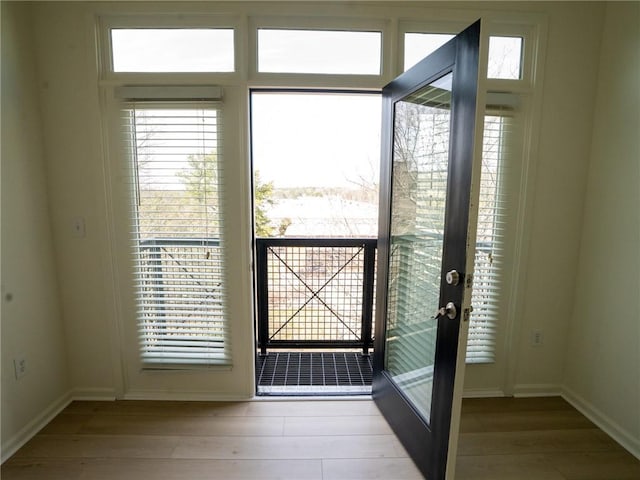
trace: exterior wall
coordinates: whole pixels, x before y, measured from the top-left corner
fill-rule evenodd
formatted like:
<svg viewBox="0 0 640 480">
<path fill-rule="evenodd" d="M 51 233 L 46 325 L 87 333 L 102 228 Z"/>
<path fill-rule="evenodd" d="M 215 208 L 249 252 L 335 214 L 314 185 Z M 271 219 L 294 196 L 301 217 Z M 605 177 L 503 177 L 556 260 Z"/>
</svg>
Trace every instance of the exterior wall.
<svg viewBox="0 0 640 480">
<path fill-rule="evenodd" d="M 638 3 L 612 3 L 607 6 L 600 61 L 589 171 L 576 282 L 576 292 L 569 332 L 566 360 L 565 384 L 567 397 L 631 451 L 640 458 L 640 346 L 640 217 L 637 209 L 640 203 L 640 89 L 640 7 Z"/>
<path fill-rule="evenodd" d="M 2 74 L 1 84 L 2 114 L 1 154 L 2 158 L 2 232 L 1 241 L 2 269 L 1 327 L 2 350 L 1 366 L 2 460 L 10 455 L 51 417 L 70 400 L 65 339 L 59 300 L 49 208 L 48 190 L 43 150 L 42 133 L 31 25 L 30 4 L 2 2 L 1 8 Z M 17 380 L 14 371 L 14 358 L 25 358 L 27 367 L 25 375 Z"/>
</svg>

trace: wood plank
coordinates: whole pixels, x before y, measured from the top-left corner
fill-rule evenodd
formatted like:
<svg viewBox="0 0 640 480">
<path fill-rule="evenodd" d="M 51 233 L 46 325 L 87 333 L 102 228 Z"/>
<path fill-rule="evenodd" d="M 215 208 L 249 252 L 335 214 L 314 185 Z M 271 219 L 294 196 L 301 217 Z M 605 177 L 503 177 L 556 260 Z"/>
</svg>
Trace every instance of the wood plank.
<svg viewBox="0 0 640 480">
<path fill-rule="evenodd" d="M 463 399 L 462 406 L 462 414 L 473 413 L 499 413 L 519 411 L 545 411 L 545 412 L 557 410 L 575 410 L 572 406 L 561 397 L 556 396 L 550 397 L 536 397 L 518 398 L 512 397 L 490 398 L 469 398 Z"/>
<path fill-rule="evenodd" d="M 320 460 L 216 460 L 152 459 L 85 459 L 82 463 L 69 459 L 27 459 L 13 462 L 2 469 L 2 479 L 7 480 L 125 480 L 138 480 L 146 478 L 156 480 L 209 480 L 214 479 L 235 480 L 258 479 L 281 479 L 318 480 L 322 479 L 322 468 Z"/>
<path fill-rule="evenodd" d="M 377 479 L 384 480 L 396 479 L 409 480 L 420 480 L 424 478 L 411 459 L 407 458 L 389 458 L 387 459 L 322 459 L 323 480 L 373 480 Z"/>
<path fill-rule="evenodd" d="M 516 431 L 551 430 L 594 429 L 595 425 L 580 413 L 574 410 L 553 410 L 551 411 L 511 411 L 495 413 L 494 412 L 478 413 L 465 416 L 463 422 L 464 432 L 501 432 Z M 475 421 L 473 427 L 471 426 L 470 417 Z"/>
<path fill-rule="evenodd" d="M 143 401 L 120 400 L 116 401 L 74 401 L 62 412 L 66 414 L 89 414 L 112 415 L 139 415 L 188 416 L 245 416 L 248 408 L 252 402 L 215 402 L 193 401 Z"/>
<path fill-rule="evenodd" d="M 307 400 L 305 401 L 260 401 L 250 402 L 246 415 L 251 416 L 285 416 L 289 417 L 302 416 L 368 416 L 372 415 L 377 416 L 381 414 L 372 400 Z"/>
<path fill-rule="evenodd" d="M 294 436 L 262 438 L 258 437 L 182 437 L 172 454 L 172 458 L 245 459 L 312 459 L 335 458 L 390 458 L 406 456 L 405 452 L 397 448 L 398 443 L 393 435 L 369 435 L 365 436 Z"/>
<path fill-rule="evenodd" d="M 458 456 L 470 455 L 516 455 L 536 453 L 610 451 L 621 448 L 603 432 L 597 429 L 581 429 L 579 430 L 556 430 L 509 432 L 465 433 L 459 435 Z"/>
<path fill-rule="evenodd" d="M 71 434 L 78 433 L 87 422 L 93 418 L 93 415 L 73 414 L 68 414 L 62 413 L 57 416 L 38 433 L 41 434 Z"/>
<path fill-rule="evenodd" d="M 459 433 L 476 432 L 481 432 L 485 431 L 476 414 L 467 414 L 469 413 L 461 415 Z"/>
<path fill-rule="evenodd" d="M 550 465 L 543 454 L 519 454 L 517 455 L 492 455 L 470 456 L 457 456 L 455 480 L 565 480 L 564 476 L 552 465 Z"/>
<path fill-rule="evenodd" d="M 285 417 L 284 422 L 284 435 L 302 436 L 307 435 L 315 436 L 322 435 L 391 435 L 393 432 L 382 416 L 338 416 L 328 417 Z"/>
<path fill-rule="evenodd" d="M 547 462 L 555 467 L 568 480 L 636 480 L 640 479 L 640 461 L 624 450 L 621 449 L 613 452 L 584 452 L 564 454 L 549 454 L 545 456 Z"/>
<path fill-rule="evenodd" d="M 492 480 L 498 478 L 502 480 L 536 479 L 591 480 L 637 480 L 640 476 L 640 462 L 627 452 L 621 451 L 609 452 L 542 454 L 502 455 L 474 456 L 459 456 L 457 460 L 456 473 L 456 480 Z"/>
<path fill-rule="evenodd" d="M 4 480 L 80 480 L 83 472 L 83 464 L 76 459 L 60 458 L 21 458 L 15 455 L 0 467 L 0 477 Z"/>
<path fill-rule="evenodd" d="M 84 434 L 135 435 L 198 435 L 227 436 L 238 435 L 265 436 L 282 435 L 284 428 L 284 417 L 237 417 L 211 416 L 199 417 L 195 416 L 117 415 L 102 415 L 93 417 L 82 426 L 79 432 Z"/>
<path fill-rule="evenodd" d="M 180 441 L 180 437 L 162 436 L 116 435 L 80 435 L 74 434 L 64 435 L 37 435 L 16 453 L 15 458 L 35 457 L 58 458 L 86 458 L 91 457 L 96 458 L 100 457 L 139 458 L 170 458 L 175 449 Z"/>
</svg>

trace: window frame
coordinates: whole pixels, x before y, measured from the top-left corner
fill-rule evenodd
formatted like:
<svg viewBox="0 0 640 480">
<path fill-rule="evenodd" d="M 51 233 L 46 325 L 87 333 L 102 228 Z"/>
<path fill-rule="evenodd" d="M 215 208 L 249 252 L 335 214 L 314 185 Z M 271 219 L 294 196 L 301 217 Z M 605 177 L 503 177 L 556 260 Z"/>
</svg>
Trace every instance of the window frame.
<svg viewBox="0 0 640 480">
<path fill-rule="evenodd" d="M 521 79 L 509 79 L 487 78 L 487 86 L 488 90 L 499 91 L 505 91 L 521 93 L 525 93 L 529 92 L 533 89 L 536 71 L 534 67 L 536 59 L 534 52 L 534 37 L 533 26 L 519 23 L 504 23 L 490 22 L 487 30 L 486 41 L 488 45 L 489 37 L 517 37 L 522 38 L 521 67 Z"/>
<path fill-rule="evenodd" d="M 380 88 L 391 74 L 389 62 L 384 61 L 389 58 L 391 47 L 389 40 L 389 20 L 372 18 L 364 19 L 333 17 L 303 17 L 289 16 L 285 17 L 257 16 L 250 18 L 247 35 L 249 48 L 248 57 L 248 80 L 252 88 L 263 87 L 276 87 L 291 88 L 297 86 L 307 88 L 353 88 L 357 89 Z M 258 71 L 258 58 L 259 54 L 258 33 L 259 29 L 310 30 L 327 31 L 380 32 L 381 36 L 380 55 L 380 74 L 365 75 L 361 74 L 282 73 L 264 72 Z"/>
<path fill-rule="evenodd" d="M 240 69 L 244 61 L 240 30 L 240 18 L 236 16 L 209 15 L 187 16 L 170 16 L 128 15 L 126 16 L 106 16 L 98 18 L 98 38 L 101 55 L 99 55 L 99 73 L 104 83 L 123 84 L 150 84 L 160 79 L 164 79 L 166 83 L 175 84 L 210 84 L 235 82 L 240 79 Z M 114 72 L 113 67 L 113 52 L 111 38 L 111 31 L 115 29 L 229 29 L 233 30 L 234 41 L 234 72 Z"/>
<path fill-rule="evenodd" d="M 518 217 L 513 272 L 514 292 L 509 303 L 509 323 L 504 337 L 506 365 L 488 381 L 479 377 L 479 384 L 496 381 L 502 393 L 513 393 L 516 382 L 517 343 L 523 332 L 518 319 L 524 308 L 521 301 L 525 293 L 525 266 L 529 245 L 528 236 L 536 175 L 537 135 L 540 129 L 544 66 L 548 20 L 547 15 L 524 9 L 516 12 L 487 10 L 481 8 L 457 9 L 439 9 L 426 5 L 393 5 L 388 2 L 374 5 L 328 6 L 323 9 L 302 3 L 265 5 L 258 3 L 203 7 L 195 4 L 180 6 L 163 4 L 147 13 L 134 5 L 103 6 L 89 10 L 87 16 L 87 34 L 96 40 L 87 56 L 97 67 L 96 77 L 102 112 L 111 116 L 113 87 L 125 85 L 216 85 L 233 88 L 225 89 L 225 110 L 234 129 L 225 133 L 225 147 L 228 170 L 239 188 L 227 194 L 227 204 L 234 205 L 233 214 L 251 223 L 249 150 L 250 140 L 248 125 L 248 92 L 253 88 L 349 89 L 378 91 L 400 73 L 404 55 L 402 39 L 404 25 L 427 25 L 432 33 L 454 33 L 480 17 L 483 21 L 484 62 L 481 49 L 481 90 L 486 91 L 508 91 L 522 94 L 526 105 L 521 192 L 516 208 Z M 382 25 L 382 74 L 373 78 L 352 75 L 278 74 L 257 73 L 257 26 L 302 28 L 306 25 L 321 29 L 343 29 L 345 25 L 372 31 L 372 25 Z M 115 73 L 111 71 L 110 26 L 129 28 L 142 27 L 206 27 L 234 28 L 235 73 Z M 124 345 L 128 309 L 125 290 L 119 286 L 126 270 L 119 257 L 123 255 L 119 235 L 119 227 L 112 205 L 118 202 L 118 169 L 108 159 L 116 150 L 111 131 L 114 125 L 105 120 L 102 140 L 105 159 L 105 213 L 109 226 L 109 250 L 114 257 L 108 281 L 112 283 L 113 299 L 109 306 L 115 313 L 112 342 L 115 362 L 124 362 L 122 388 L 137 390 L 158 387 L 147 376 L 139 376 Z M 251 233 L 246 224 L 231 227 L 233 235 L 242 237 L 231 248 L 240 273 L 233 275 L 239 291 L 230 308 L 234 317 L 232 332 L 235 347 L 241 342 L 241 350 L 234 348 L 233 361 L 245 370 L 253 364 L 253 328 L 242 319 L 251 316 L 253 296 L 253 279 L 248 273 L 251 269 Z M 486 53 L 489 36 L 519 36 L 524 38 L 523 80 L 486 79 Z M 188 387 L 179 374 L 169 380 L 175 388 Z M 220 376 L 224 389 L 239 385 L 229 377 Z M 241 383 L 252 384 L 256 380 L 250 376 Z"/>
<path fill-rule="evenodd" d="M 312 29 L 259 27 L 257 31 L 257 73 L 270 73 L 316 75 L 346 75 L 379 76 L 382 70 L 382 31 L 331 29 Z M 332 64 L 326 56 L 324 61 L 328 65 L 322 65 L 316 60 L 312 67 L 318 71 L 305 71 L 305 69 L 295 70 L 295 62 L 289 62 L 289 66 L 285 66 L 280 70 L 272 63 L 278 63 L 280 59 L 270 57 L 268 53 L 269 47 L 274 45 L 279 46 L 288 45 L 293 41 L 305 42 L 305 34 L 323 36 L 325 41 L 330 40 L 336 41 L 340 35 L 346 50 L 349 36 L 355 37 L 359 35 L 362 41 L 364 36 L 370 36 L 369 47 L 377 48 L 376 55 L 370 56 L 373 61 L 372 66 L 378 67 L 369 71 L 336 71 L 336 64 Z M 290 42 L 283 44 L 282 39 L 277 39 L 277 34 L 295 34 L 298 38 L 292 37 Z M 283 54 L 293 54 L 291 50 L 285 50 Z M 348 60 L 355 60 L 354 55 L 350 54 Z M 367 54 L 365 49 L 362 54 Z M 319 37 L 317 41 L 323 41 Z M 272 45 L 268 43 L 276 41 Z M 263 46 L 265 55 L 263 57 Z"/>
<path fill-rule="evenodd" d="M 464 29 L 472 20 L 468 22 L 464 21 L 410 21 L 407 20 L 399 22 L 397 36 L 398 53 L 397 58 L 397 63 L 395 67 L 396 76 L 405 71 L 404 59 L 405 55 L 405 34 L 409 33 L 444 34 L 455 35 Z"/>
<path fill-rule="evenodd" d="M 233 351 L 231 337 L 231 322 L 228 307 L 228 294 L 223 292 L 223 318 L 211 322 L 224 324 L 224 348 L 227 358 L 225 362 L 212 362 L 197 358 L 193 361 L 178 363 L 167 361 L 153 361 L 145 360 L 145 342 L 139 328 L 146 322 L 140 317 L 141 309 L 136 306 L 142 297 L 139 266 L 140 232 L 139 200 L 137 153 L 131 150 L 132 146 L 120 137 L 117 148 L 121 153 L 119 175 L 124 184 L 117 200 L 124 208 L 120 209 L 117 221 L 121 226 L 119 233 L 122 243 L 127 245 L 126 255 L 122 255 L 120 262 L 128 262 L 120 268 L 127 272 L 127 278 L 121 279 L 127 287 L 126 292 L 127 313 L 124 328 L 126 333 L 125 342 L 128 346 L 126 354 L 130 364 L 134 364 L 139 372 L 151 373 L 155 371 L 178 372 L 205 370 L 231 370 L 233 363 Z M 154 110 L 215 109 L 217 118 L 217 140 L 218 168 L 220 172 L 224 171 L 223 135 L 224 127 L 224 106 L 222 100 L 222 89 L 218 87 L 202 86 L 160 86 L 124 86 L 111 89 L 113 97 L 111 121 L 114 129 L 118 128 L 122 135 L 127 136 L 132 134 L 124 129 L 134 125 L 122 123 L 121 111 L 138 107 Z M 217 215 L 222 225 L 219 229 L 218 247 L 221 251 L 221 262 L 218 266 L 223 284 L 222 291 L 226 292 L 229 283 L 227 265 L 229 261 L 226 251 L 226 230 L 224 226 L 225 211 L 223 207 Z M 224 187 L 222 187 L 217 201 L 224 203 Z M 220 184 L 224 185 L 224 172 Z"/>
<path fill-rule="evenodd" d="M 487 92 L 483 118 L 491 117 L 508 118 L 511 125 L 501 125 L 500 148 L 509 151 L 497 159 L 497 182 L 494 193 L 503 205 L 493 209 L 492 216 L 499 215 L 499 226 L 494 225 L 492 229 L 492 253 L 502 266 L 497 271 L 488 273 L 490 283 L 503 285 L 498 289 L 491 287 L 491 303 L 498 306 L 488 322 L 479 322 L 477 329 L 490 324 L 494 328 L 493 345 L 490 353 L 483 358 L 477 355 L 465 357 L 467 366 L 499 364 L 506 351 L 505 339 L 510 329 L 513 315 L 511 302 L 516 290 L 512 288 L 513 268 L 509 268 L 514 262 L 517 239 L 518 217 L 513 211 L 505 206 L 504 202 L 517 204 L 519 200 L 514 193 L 517 189 L 515 184 L 525 163 L 522 132 L 527 113 L 526 107 L 522 108 L 522 100 L 519 94 L 500 92 Z M 477 249 L 474 261 L 474 273 L 471 291 L 472 305 L 476 311 L 470 313 L 469 337 L 471 335 L 474 316 L 482 312 L 482 307 L 474 304 L 473 299 L 478 292 L 474 290 L 478 281 L 486 278 L 486 274 L 481 274 L 475 269 L 478 265 Z M 482 164 L 479 187 L 481 195 L 484 174 L 485 150 L 484 139 L 487 131 L 485 122 L 483 129 Z M 480 211 L 482 207 L 478 204 L 478 221 L 476 225 L 476 237 L 480 228 Z M 495 106 L 505 106 L 508 110 L 503 110 Z M 476 249 L 480 242 L 476 239 Z"/>
<path fill-rule="evenodd" d="M 536 60 L 534 53 L 534 26 L 528 23 L 516 23 L 508 21 L 484 21 L 481 41 L 485 46 L 486 54 L 488 59 L 489 37 L 518 37 L 523 39 L 521 62 L 521 79 L 499 79 L 487 77 L 487 60 L 481 61 L 480 72 L 486 83 L 486 91 L 528 92 L 533 88 L 535 71 L 534 67 Z M 440 22 L 400 21 L 398 27 L 398 54 L 396 71 L 398 75 L 404 71 L 405 33 L 419 33 L 448 34 L 455 35 L 467 25 L 465 22 Z"/>
</svg>

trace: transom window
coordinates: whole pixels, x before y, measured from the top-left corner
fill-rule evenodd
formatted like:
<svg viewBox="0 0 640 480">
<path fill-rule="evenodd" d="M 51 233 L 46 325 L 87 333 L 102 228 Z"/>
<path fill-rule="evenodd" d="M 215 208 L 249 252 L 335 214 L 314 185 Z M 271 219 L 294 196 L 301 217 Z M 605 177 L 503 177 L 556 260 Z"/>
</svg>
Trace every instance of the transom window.
<svg viewBox="0 0 640 480">
<path fill-rule="evenodd" d="M 260 28 L 258 32 L 258 72 L 321 74 L 346 74 L 379 75 L 381 70 L 381 46 L 382 36 L 381 32 L 317 30 L 271 29 Z"/>
<path fill-rule="evenodd" d="M 488 57 L 487 78 L 492 79 L 518 80 L 522 78 L 523 37 L 510 36 L 490 36 Z M 413 33 L 409 32 L 404 34 L 404 60 L 403 65 L 405 71 L 454 37 L 454 34 L 432 33 Z"/>
<path fill-rule="evenodd" d="M 113 28 L 111 32 L 112 67 L 114 72 L 229 72 L 235 71 L 234 50 L 234 29 L 200 28 Z"/>
<path fill-rule="evenodd" d="M 406 71 L 425 57 L 433 52 L 455 36 L 452 34 L 428 33 L 406 33 L 404 36 L 404 70 Z"/>
<path fill-rule="evenodd" d="M 489 54 L 487 78 L 499 79 L 516 80 L 522 78 L 522 58 L 523 40 L 521 37 L 495 36 L 491 36 L 489 40 Z"/>
</svg>

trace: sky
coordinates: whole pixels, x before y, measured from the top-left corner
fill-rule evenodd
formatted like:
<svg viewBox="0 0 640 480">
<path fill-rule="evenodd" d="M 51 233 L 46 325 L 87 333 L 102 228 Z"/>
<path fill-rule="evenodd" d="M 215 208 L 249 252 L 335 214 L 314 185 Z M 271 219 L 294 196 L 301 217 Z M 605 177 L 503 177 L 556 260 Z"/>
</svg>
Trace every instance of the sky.
<svg viewBox="0 0 640 480">
<path fill-rule="evenodd" d="M 378 182 L 380 157 L 381 99 L 380 94 L 350 94 L 252 93 L 252 141 L 254 169 L 259 170 L 262 180 L 274 182 L 275 187 L 351 187 L 361 177 Z"/>
</svg>

